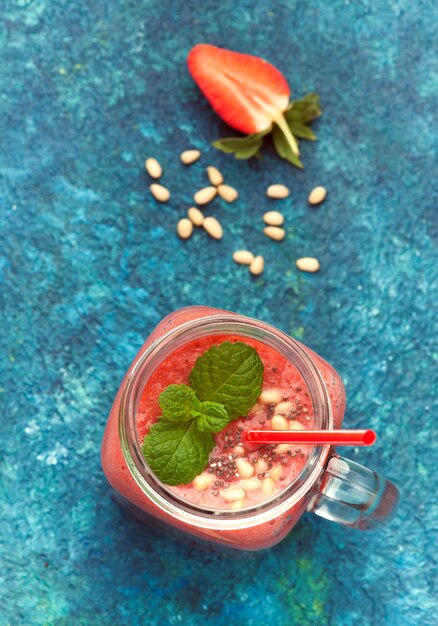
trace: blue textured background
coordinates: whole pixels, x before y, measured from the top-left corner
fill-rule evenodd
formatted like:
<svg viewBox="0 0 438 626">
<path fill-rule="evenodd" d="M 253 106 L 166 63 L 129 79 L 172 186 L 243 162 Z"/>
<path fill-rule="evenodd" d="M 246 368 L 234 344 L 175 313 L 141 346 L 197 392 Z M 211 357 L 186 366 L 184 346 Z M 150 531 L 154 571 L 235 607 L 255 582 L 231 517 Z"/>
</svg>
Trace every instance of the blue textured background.
<svg viewBox="0 0 438 626">
<path fill-rule="evenodd" d="M 437 39 L 438 12 L 433 2 L 407 0 L 183 2 L 135 0 L 14 0 L 2 3 L 0 26 L 1 328 L 0 624 L 5 625 L 258 625 L 285 626 L 306 624 L 420 626 L 436 625 L 436 491 L 437 431 L 433 419 L 433 393 L 436 389 L 434 307 L 436 303 L 436 155 L 437 67 L 432 48 Z M 218 306 L 262 318 L 295 335 L 332 362 L 346 380 L 348 397 L 347 426 L 374 426 L 381 436 L 377 446 L 351 455 L 390 476 L 400 485 L 403 499 L 398 516 L 388 528 L 370 535 L 351 531 L 308 515 L 282 544 L 264 553 L 230 556 L 167 536 L 140 523 L 115 503 L 100 469 L 99 449 L 106 416 L 124 371 L 149 332 L 171 310 L 194 303 Z M 263 55 L 285 72 L 296 95 L 316 89 L 326 112 L 316 126 L 320 142 L 303 146 L 304 174 L 267 154 L 263 162 L 238 162 L 209 148 L 209 141 L 228 132 L 200 95 L 186 70 L 185 59 L 190 46 L 202 41 Z M 201 232 L 183 244 L 173 231 L 194 190 L 205 183 L 204 166 L 216 163 L 242 195 L 234 206 L 216 202 L 211 209 L 225 223 L 226 237 L 218 244 Z M 279 246 L 261 234 L 260 215 L 268 208 L 264 187 L 275 181 L 288 183 L 293 193 L 280 205 L 287 218 L 288 239 Z M 150 198 L 142 163 L 147 155 L 159 157 L 173 195 L 170 204 L 158 207 Z M 231 251 L 244 245 L 264 253 L 267 271 L 258 280 L 231 262 Z M 298 274 L 293 261 L 301 255 L 317 255 L 323 268 L 317 276 Z M 305 204 L 308 191 L 318 183 L 330 189 L 326 203 L 314 211 Z M 203 149 L 203 160 L 188 170 L 181 166 L 177 154 L 192 145 Z"/>
</svg>

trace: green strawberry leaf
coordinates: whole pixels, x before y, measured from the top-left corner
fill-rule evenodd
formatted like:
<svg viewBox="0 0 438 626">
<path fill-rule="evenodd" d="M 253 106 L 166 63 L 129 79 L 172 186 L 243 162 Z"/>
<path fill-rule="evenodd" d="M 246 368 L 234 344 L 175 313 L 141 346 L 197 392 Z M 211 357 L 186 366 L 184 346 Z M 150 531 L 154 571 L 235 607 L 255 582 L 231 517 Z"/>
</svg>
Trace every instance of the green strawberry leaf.
<svg viewBox="0 0 438 626">
<path fill-rule="evenodd" d="M 201 407 L 198 417 L 197 426 L 200 431 L 216 433 L 224 429 L 230 421 L 230 417 L 224 407 L 219 403 L 208 401 L 200 403 Z"/>
<path fill-rule="evenodd" d="M 314 93 L 310 93 L 308 94 L 307 94 L 301 98 L 301 101 L 313 103 L 318 103 L 320 98 L 318 94 Z"/>
<path fill-rule="evenodd" d="M 270 129 L 262 132 L 241 137 L 235 137 L 225 138 L 212 142 L 212 146 L 226 153 L 233 153 L 237 159 L 248 159 L 257 155 L 263 143 L 263 137 L 270 132 Z"/>
<path fill-rule="evenodd" d="M 319 102 L 319 95 L 311 93 L 304 96 L 299 100 L 292 101 L 290 108 L 285 114 L 287 121 L 302 124 L 307 124 L 322 115 L 322 111 Z"/>
<path fill-rule="evenodd" d="M 263 375 L 263 364 L 256 350 L 242 342 L 224 342 L 217 346 L 213 346 L 198 358 L 190 375 L 190 383 L 201 400 L 217 402 L 223 405 L 231 419 L 235 419 L 241 416 L 245 416 L 255 403 L 261 392 Z"/>
<path fill-rule="evenodd" d="M 201 403 L 197 397 L 195 391 L 187 385 L 182 384 L 178 385 L 174 384 L 167 387 L 159 396 L 159 404 L 165 418 L 169 421 L 178 421 L 183 422 L 192 420 L 194 412 L 199 410 Z"/>
<path fill-rule="evenodd" d="M 151 469 L 163 483 L 170 485 L 188 484 L 199 474 L 203 471 L 208 461 L 208 457 L 214 446 L 214 441 L 211 433 L 202 431 L 198 428 L 196 418 L 182 423 L 171 421 L 162 416 L 151 428 L 143 443 L 143 454 Z"/>
<path fill-rule="evenodd" d="M 275 126 L 273 132 L 273 137 L 272 137 L 275 150 L 280 157 L 288 161 L 293 165 L 303 170 L 304 166 L 298 156 L 293 153 L 289 143 L 286 138 L 279 126 Z"/>
<path fill-rule="evenodd" d="M 289 126 L 293 134 L 298 137 L 312 141 L 315 141 L 317 138 L 316 134 L 306 125 L 298 122 L 289 122 Z"/>
</svg>

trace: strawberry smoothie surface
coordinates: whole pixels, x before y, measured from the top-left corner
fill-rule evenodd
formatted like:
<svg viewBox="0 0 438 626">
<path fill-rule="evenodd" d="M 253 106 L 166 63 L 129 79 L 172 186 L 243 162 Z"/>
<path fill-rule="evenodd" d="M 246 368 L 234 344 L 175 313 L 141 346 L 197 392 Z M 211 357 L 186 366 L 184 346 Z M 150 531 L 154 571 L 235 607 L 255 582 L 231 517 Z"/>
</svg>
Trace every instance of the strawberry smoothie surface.
<svg viewBox="0 0 438 626">
<path fill-rule="evenodd" d="M 281 444 L 256 446 L 246 443 L 243 436 L 245 431 L 251 429 L 301 430 L 314 428 L 313 408 L 308 389 L 298 369 L 285 358 L 272 348 L 259 341 L 235 335 L 201 337 L 191 341 L 176 350 L 160 363 L 145 385 L 138 408 L 137 423 L 139 438 L 143 441 L 153 423 L 157 421 L 162 413 L 158 403 L 159 395 L 171 384 L 189 384 L 189 375 L 197 359 L 210 348 L 226 342 L 244 342 L 256 350 L 264 366 L 262 393 L 248 414 L 230 422 L 225 428 L 214 436 L 215 444 L 204 471 L 188 484 L 168 487 L 176 496 L 197 506 L 212 510 L 233 510 L 257 506 L 274 497 L 292 484 L 302 471 L 314 446 Z"/>
</svg>

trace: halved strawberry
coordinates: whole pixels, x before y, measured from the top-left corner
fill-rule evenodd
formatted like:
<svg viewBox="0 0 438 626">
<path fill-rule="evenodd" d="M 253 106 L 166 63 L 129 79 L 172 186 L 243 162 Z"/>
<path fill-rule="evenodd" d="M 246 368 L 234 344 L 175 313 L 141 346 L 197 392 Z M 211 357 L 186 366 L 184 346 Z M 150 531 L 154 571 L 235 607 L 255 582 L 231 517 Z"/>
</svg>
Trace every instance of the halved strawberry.
<svg viewBox="0 0 438 626">
<path fill-rule="evenodd" d="M 266 61 L 256 56 L 239 53 L 206 44 L 198 44 L 188 54 L 188 65 L 191 75 L 214 109 L 226 123 L 245 134 L 253 134 L 268 131 L 272 128 L 273 122 L 277 124 L 288 138 L 295 153 L 299 153 L 295 139 L 291 135 L 283 114 L 289 108 L 290 89 L 286 80 L 279 70 Z"/>
</svg>

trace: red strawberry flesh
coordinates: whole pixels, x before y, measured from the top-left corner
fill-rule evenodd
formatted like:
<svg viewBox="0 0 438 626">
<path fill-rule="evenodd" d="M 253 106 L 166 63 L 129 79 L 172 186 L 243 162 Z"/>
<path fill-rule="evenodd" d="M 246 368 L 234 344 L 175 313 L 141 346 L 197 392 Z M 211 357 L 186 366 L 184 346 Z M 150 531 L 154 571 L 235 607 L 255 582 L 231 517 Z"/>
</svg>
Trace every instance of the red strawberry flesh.
<svg viewBox="0 0 438 626">
<path fill-rule="evenodd" d="M 245 134 L 251 134 L 269 130 L 288 108 L 290 96 L 290 87 L 281 72 L 268 62 L 256 56 L 231 51 L 207 44 L 198 44 L 188 54 L 188 67 L 193 78 L 217 114 L 229 125 Z"/>
</svg>

